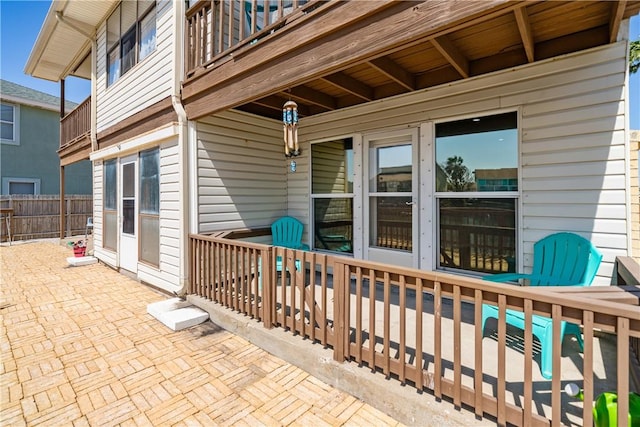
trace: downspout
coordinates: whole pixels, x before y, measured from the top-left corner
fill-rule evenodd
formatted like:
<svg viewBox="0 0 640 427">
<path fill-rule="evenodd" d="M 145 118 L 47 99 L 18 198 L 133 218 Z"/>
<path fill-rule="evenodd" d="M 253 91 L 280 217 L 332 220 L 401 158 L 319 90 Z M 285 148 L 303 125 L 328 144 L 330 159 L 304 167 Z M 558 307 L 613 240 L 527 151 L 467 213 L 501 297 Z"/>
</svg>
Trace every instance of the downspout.
<svg viewBox="0 0 640 427">
<path fill-rule="evenodd" d="M 97 90 L 97 41 L 94 33 L 88 32 L 64 17 L 63 13 L 61 11 L 57 11 L 55 16 L 58 22 L 72 29 L 87 38 L 91 43 L 91 125 L 90 136 L 92 151 L 97 151 L 97 102 L 96 98 Z"/>
<path fill-rule="evenodd" d="M 189 220 L 189 180 L 188 121 L 186 112 L 181 102 L 181 84 L 184 71 L 183 62 L 183 53 L 184 49 L 182 40 L 184 35 L 185 9 L 185 2 L 179 1 L 172 3 L 175 5 L 174 16 L 173 60 L 173 76 L 171 100 L 178 119 L 178 155 L 180 183 L 180 208 L 179 217 L 181 228 L 179 235 L 179 278 L 180 290 L 175 293 L 183 298 L 188 290 L 189 279 L 187 269 L 189 264 L 188 233 L 190 229 Z"/>
</svg>

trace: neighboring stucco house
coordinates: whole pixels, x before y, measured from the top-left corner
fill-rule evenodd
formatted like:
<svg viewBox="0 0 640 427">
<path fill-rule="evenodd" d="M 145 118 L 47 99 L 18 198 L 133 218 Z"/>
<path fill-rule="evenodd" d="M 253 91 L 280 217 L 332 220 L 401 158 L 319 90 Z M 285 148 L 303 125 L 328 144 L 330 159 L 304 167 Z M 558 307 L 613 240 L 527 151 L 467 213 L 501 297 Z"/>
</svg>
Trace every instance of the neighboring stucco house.
<svg viewBox="0 0 640 427">
<path fill-rule="evenodd" d="M 0 80 L 0 99 L 2 111 L 1 123 L 2 129 L 2 136 L 0 140 L 0 166 L 1 184 L 0 195 L 18 194 L 60 194 L 59 163 L 58 153 L 60 136 L 60 98 L 4 80 Z M 67 171 L 66 194 L 92 194 L 91 175 L 91 162 L 86 160 L 75 165 Z M 66 112 L 73 110 L 78 104 L 66 101 Z"/>
<path fill-rule="evenodd" d="M 271 15 L 264 16 L 264 2 L 216 2 L 147 1 L 53 2 L 25 69 L 28 74 L 58 82 L 70 74 L 92 79 L 91 112 L 82 154 L 93 162 L 95 255 L 107 264 L 133 272 L 140 279 L 168 291 L 179 291 L 188 279 L 188 234 L 267 226 L 282 214 L 298 217 L 305 223 L 305 241 L 321 251 L 323 233 L 333 234 L 322 212 L 341 215 L 345 255 L 431 270 L 440 269 L 476 274 L 531 267 L 533 242 L 554 231 L 573 231 L 590 239 L 605 255 L 596 282 L 610 284 L 615 256 L 631 254 L 627 54 L 628 18 L 640 10 L 640 2 L 458 2 L 445 5 L 438 2 L 285 2 L 283 10 L 271 1 Z M 509 185 L 459 188 L 443 186 L 438 172 L 454 154 L 462 158 L 470 170 L 509 170 Z M 485 253 L 463 261 L 446 256 L 449 246 L 467 245 L 449 226 L 480 221 L 484 227 L 500 229 L 489 263 Z M 288 97 L 299 102 L 301 154 L 292 166 L 283 154 L 281 108 Z M 392 191 L 378 186 L 372 178 L 388 167 L 409 167 L 413 171 Z M 391 242 L 384 234 L 387 226 L 398 227 L 404 241 Z M 326 159 L 341 167 L 323 168 Z M 468 212 L 483 212 L 476 219 Z"/>
</svg>

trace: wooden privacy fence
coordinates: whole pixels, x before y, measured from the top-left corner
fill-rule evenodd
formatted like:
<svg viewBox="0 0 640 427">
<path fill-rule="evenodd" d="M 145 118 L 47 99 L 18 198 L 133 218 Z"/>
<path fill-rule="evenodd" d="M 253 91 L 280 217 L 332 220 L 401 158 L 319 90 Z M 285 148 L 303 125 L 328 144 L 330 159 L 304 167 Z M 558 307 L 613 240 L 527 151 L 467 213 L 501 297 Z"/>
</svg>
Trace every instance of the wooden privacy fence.
<svg viewBox="0 0 640 427">
<path fill-rule="evenodd" d="M 13 209 L 11 221 L 11 236 L 13 241 L 45 238 L 60 237 L 60 195 L 12 195 L 0 197 L 0 205 L 4 208 Z M 87 219 L 93 215 L 93 197 L 89 195 L 65 195 L 66 213 L 65 217 L 67 234 L 71 236 L 76 235 L 85 235 Z M 6 223 L 3 221 L 0 228 L 0 239 L 3 243 L 8 240 Z"/>
<path fill-rule="evenodd" d="M 592 424 L 591 405 L 576 401 L 562 392 L 568 379 L 584 387 L 585 402 L 592 402 L 601 391 L 618 391 L 620 414 L 627 414 L 628 404 L 631 337 L 640 337 L 640 308 L 623 288 L 610 287 L 621 292 L 615 300 L 627 302 L 609 302 L 570 293 L 501 284 L 444 273 L 428 272 L 342 257 L 209 236 L 190 235 L 191 280 L 189 293 L 215 302 L 263 322 L 266 328 L 281 327 L 305 338 L 333 349 L 334 358 L 339 361 L 352 361 L 397 380 L 451 401 L 456 407 L 469 406 L 480 416 L 494 416 L 500 425 L 558 425 L 570 422 Z M 532 333 L 532 314 L 544 315 L 553 319 L 553 380 L 542 379 L 535 358 L 538 352 Z M 583 326 L 584 352 L 575 351 L 577 359 L 561 357 L 560 320 L 570 321 Z M 481 330 L 482 306 L 485 302 L 498 307 L 500 320 L 489 336 Z M 525 312 L 525 333 L 507 330 L 505 315 L 507 307 Z"/>
</svg>

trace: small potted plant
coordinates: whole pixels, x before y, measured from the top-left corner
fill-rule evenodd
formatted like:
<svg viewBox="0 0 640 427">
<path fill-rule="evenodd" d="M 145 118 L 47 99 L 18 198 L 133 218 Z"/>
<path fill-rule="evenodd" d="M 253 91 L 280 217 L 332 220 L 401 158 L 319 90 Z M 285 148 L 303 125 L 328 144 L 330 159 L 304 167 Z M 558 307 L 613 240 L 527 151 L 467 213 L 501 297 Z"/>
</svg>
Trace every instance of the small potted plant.
<svg viewBox="0 0 640 427">
<path fill-rule="evenodd" d="M 86 253 L 86 245 L 84 241 L 82 240 L 78 240 L 80 241 L 71 241 L 66 244 L 73 249 L 74 256 L 77 257 L 84 257 Z"/>
</svg>

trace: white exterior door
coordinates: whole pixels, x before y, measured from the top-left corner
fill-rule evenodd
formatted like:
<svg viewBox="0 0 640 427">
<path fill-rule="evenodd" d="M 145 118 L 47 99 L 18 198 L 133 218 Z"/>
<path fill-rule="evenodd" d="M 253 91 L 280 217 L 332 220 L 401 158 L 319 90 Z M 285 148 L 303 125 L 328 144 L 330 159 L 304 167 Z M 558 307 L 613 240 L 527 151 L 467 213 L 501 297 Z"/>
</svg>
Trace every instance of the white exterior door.
<svg viewBox="0 0 640 427">
<path fill-rule="evenodd" d="M 365 183 L 364 188 L 365 201 L 364 206 L 364 243 L 365 259 L 409 267 L 418 267 L 419 258 L 418 249 L 418 215 L 419 211 L 418 188 L 418 129 L 404 129 L 399 131 L 392 131 L 364 136 Z"/>
<path fill-rule="evenodd" d="M 129 271 L 136 273 L 138 261 L 138 244 L 137 233 L 138 229 L 137 218 L 137 190 L 138 186 L 137 181 L 137 155 L 126 157 L 121 159 L 120 174 L 121 179 L 120 186 L 120 240 L 119 263 L 120 267 Z"/>
</svg>

